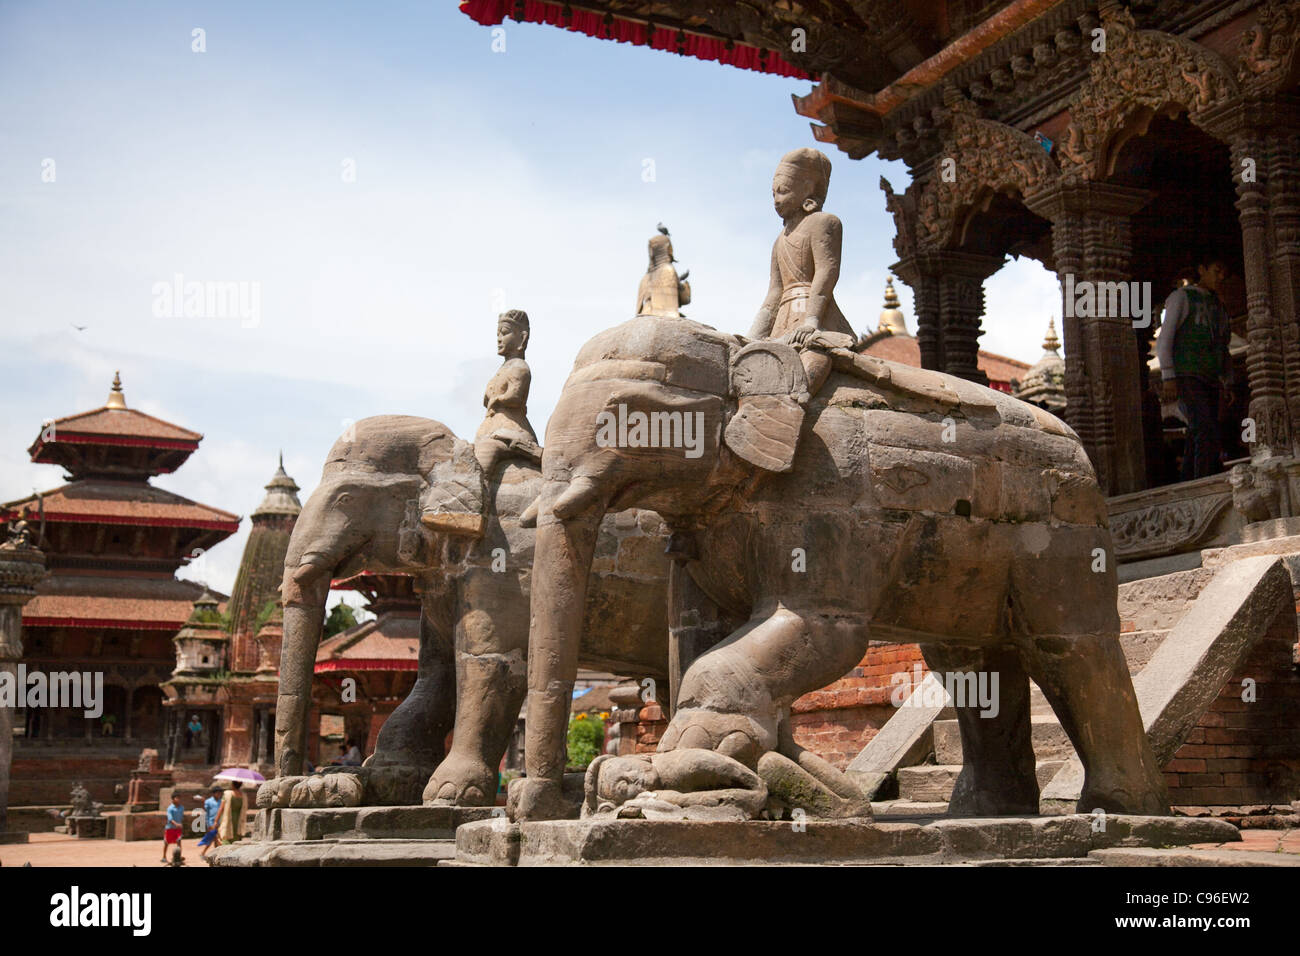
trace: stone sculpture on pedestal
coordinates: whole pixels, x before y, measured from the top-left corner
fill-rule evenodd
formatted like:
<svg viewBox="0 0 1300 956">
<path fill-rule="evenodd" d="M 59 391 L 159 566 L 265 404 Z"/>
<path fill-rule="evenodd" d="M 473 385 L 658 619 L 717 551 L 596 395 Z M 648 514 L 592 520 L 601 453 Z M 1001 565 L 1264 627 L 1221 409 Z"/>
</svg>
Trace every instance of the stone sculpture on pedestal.
<svg viewBox="0 0 1300 956">
<path fill-rule="evenodd" d="M 867 804 L 850 780 L 794 744 L 788 721 L 793 700 L 842 676 L 860 661 L 870 639 L 919 643 L 932 672 L 958 683 L 997 676 L 996 708 L 959 700 L 957 712 L 966 761 L 949 806 L 955 815 L 1037 814 L 1039 797 L 1030 737 L 1029 678 L 1033 678 L 1057 712 L 1087 771 L 1079 809 L 1161 814 L 1169 810 L 1164 784 L 1144 730 L 1118 636 L 1117 585 L 1106 508 L 1091 465 L 1074 431 L 1042 410 L 954 376 L 897 365 L 858 354 L 831 292 L 838 267 L 838 222 L 820 212 L 830 161 L 810 149 L 784 159 L 773 186 L 776 205 L 787 225 L 774 249 L 771 287 L 750 342 L 683 319 L 640 317 L 602 333 L 582 347 L 548 426 L 534 553 L 525 777 L 511 782 L 509 808 L 516 821 L 556 819 L 568 811 L 561 792 L 568 708 L 599 526 L 607 511 L 640 506 L 658 511 L 673 533 L 669 620 L 675 638 L 703 618 L 746 621 L 711 648 L 676 646 L 671 719 L 654 758 L 608 759 L 588 771 L 587 812 L 618 812 L 619 805 L 728 806 L 748 815 L 785 808 L 816 816 L 867 816 Z M 613 416 L 636 423 L 613 442 L 603 424 Z"/>
</svg>

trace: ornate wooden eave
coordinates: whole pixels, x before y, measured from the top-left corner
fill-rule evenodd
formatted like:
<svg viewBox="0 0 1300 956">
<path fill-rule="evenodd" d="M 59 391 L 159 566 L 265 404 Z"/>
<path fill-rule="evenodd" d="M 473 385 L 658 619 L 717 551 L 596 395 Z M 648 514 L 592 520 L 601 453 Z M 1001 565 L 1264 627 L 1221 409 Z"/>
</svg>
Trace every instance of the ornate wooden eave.
<svg viewBox="0 0 1300 956">
<path fill-rule="evenodd" d="M 885 85 L 938 48 L 934 38 L 934 3 L 875 0 L 698 0 L 582 0 L 572 3 L 525 0 L 461 0 L 461 10 L 481 25 L 497 25 L 507 18 L 552 25 L 605 39 L 615 39 L 767 73 L 811 79 L 828 72 L 861 88 L 874 89 Z"/>
</svg>

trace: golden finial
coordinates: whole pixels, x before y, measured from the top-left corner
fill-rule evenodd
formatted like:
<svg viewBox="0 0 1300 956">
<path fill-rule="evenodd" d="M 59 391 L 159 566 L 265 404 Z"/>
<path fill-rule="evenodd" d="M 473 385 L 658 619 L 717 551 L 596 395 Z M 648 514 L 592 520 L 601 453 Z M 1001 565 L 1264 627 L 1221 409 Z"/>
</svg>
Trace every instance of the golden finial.
<svg viewBox="0 0 1300 956">
<path fill-rule="evenodd" d="M 1054 322 L 1054 318 L 1049 318 L 1049 325 L 1043 345 L 1045 352 L 1056 353 L 1060 345 L 1056 332 Z"/>
<path fill-rule="evenodd" d="M 127 406 L 125 400 L 120 377 L 120 372 L 115 372 L 114 378 L 111 390 L 105 407 L 108 408 L 126 410 Z"/>
<path fill-rule="evenodd" d="M 880 314 L 879 331 L 887 331 L 896 335 L 908 335 L 905 322 L 898 298 L 892 283 L 892 277 L 887 277 L 884 304 L 884 308 Z"/>
</svg>

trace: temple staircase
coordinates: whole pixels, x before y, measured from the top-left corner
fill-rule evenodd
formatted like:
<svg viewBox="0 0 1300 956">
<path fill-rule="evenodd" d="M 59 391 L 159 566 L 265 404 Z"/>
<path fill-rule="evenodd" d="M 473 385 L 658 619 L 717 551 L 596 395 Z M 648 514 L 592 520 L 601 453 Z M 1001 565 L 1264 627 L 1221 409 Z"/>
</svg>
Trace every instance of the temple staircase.
<svg viewBox="0 0 1300 956">
<path fill-rule="evenodd" d="M 1169 761 L 1255 643 L 1266 632 L 1281 611 L 1295 609 L 1289 566 L 1293 559 L 1264 555 L 1129 582 L 1119 587 L 1121 640 L 1150 740 L 1162 766 Z M 877 813 L 923 817 L 945 812 L 964 758 L 954 708 L 902 706 L 846 770 L 878 800 Z M 1032 741 L 1037 761 L 1041 813 L 1072 814 L 1082 785 L 1082 767 L 1065 732 L 1039 688 L 1031 683 Z"/>
</svg>

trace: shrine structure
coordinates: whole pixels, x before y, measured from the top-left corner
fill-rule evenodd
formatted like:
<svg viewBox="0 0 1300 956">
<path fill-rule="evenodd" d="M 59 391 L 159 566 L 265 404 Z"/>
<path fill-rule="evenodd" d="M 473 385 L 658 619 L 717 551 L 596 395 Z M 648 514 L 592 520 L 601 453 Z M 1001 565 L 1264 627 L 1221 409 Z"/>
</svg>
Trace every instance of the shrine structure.
<svg viewBox="0 0 1300 956">
<path fill-rule="evenodd" d="M 177 470 L 199 446 L 202 435 L 128 407 L 117 375 L 105 405 L 99 408 L 45 423 L 28 451 L 32 461 L 62 466 L 70 480 L 60 487 L 0 505 L 0 520 L 14 520 L 26 513 L 32 542 L 45 553 L 49 572 L 22 613 L 22 662 L 29 671 L 103 673 L 103 714 L 88 720 L 81 709 L 29 709 L 17 715 L 25 734 L 14 739 L 11 806 L 63 804 L 78 781 L 99 801 L 120 803 L 116 789 L 137 766 L 141 748 L 161 747 L 164 736 L 162 683 L 174 667 L 172 638 L 190 616 L 203 585 L 175 578 L 175 572 L 239 529 L 239 517 L 153 486 L 149 479 Z M 226 596 L 213 594 L 218 605 Z"/>
</svg>

